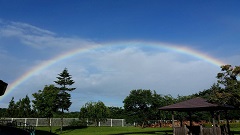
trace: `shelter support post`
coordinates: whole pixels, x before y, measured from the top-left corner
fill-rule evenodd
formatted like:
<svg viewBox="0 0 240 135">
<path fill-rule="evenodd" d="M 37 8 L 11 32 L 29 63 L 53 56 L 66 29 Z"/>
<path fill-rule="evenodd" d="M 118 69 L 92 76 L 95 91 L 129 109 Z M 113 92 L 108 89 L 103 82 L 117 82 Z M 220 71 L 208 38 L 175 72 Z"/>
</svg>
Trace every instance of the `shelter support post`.
<svg viewBox="0 0 240 135">
<path fill-rule="evenodd" d="M 172 111 L 172 125 L 173 131 L 173 135 L 175 135 L 175 131 L 174 118 L 174 111 Z"/>
<path fill-rule="evenodd" d="M 190 127 L 194 126 L 193 125 L 192 118 L 192 112 L 190 111 L 188 112 L 190 123 Z M 192 129 L 190 129 L 189 132 L 190 135 L 192 135 Z"/>
<path fill-rule="evenodd" d="M 225 110 L 225 115 L 227 123 L 227 128 L 228 132 L 227 130 L 228 133 L 226 134 L 230 135 L 230 128 L 228 114 L 228 112 L 229 111 Z"/>
<path fill-rule="evenodd" d="M 213 130 L 213 134 L 216 135 L 216 125 L 214 115 L 214 111 L 209 112 L 211 113 L 212 119 L 212 124 L 213 126 L 212 125 Z"/>
<path fill-rule="evenodd" d="M 220 112 L 218 110 L 217 114 L 218 120 L 218 127 L 220 127 Z"/>
<path fill-rule="evenodd" d="M 192 121 L 192 112 L 189 111 L 188 113 L 190 122 L 190 127 L 192 127 L 193 126 Z"/>
</svg>

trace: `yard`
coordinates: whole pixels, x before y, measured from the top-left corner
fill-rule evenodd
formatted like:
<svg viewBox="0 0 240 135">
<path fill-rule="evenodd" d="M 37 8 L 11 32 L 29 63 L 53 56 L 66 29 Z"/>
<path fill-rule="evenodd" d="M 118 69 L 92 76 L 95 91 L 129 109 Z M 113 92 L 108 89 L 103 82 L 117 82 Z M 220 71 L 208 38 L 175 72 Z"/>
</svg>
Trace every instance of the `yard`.
<svg viewBox="0 0 240 135">
<path fill-rule="evenodd" d="M 63 130 L 62 134 L 65 135 L 78 135 L 82 134 L 83 135 L 125 135 L 129 134 L 134 135 L 141 135 L 145 134 L 152 135 L 164 135 L 167 133 L 170 135 L 172 134 L 172 129 L 170 128 L 142 128 L 144 129 L 137 127 L 95 127 L 77 128 L 70 128 L 65 127 Z M 36 130 L 36 135 L 56 135 L 61 134 L 60 129 L 59 127 L 53 127 L 53 129 L 52 133 L 49 132 L 49 128 L 47 127 L 37 127 Z"/>
<path fill-rule="evenodd" d="M 62 135 L 103 135 L 141 135 L 145 134 L 150 135 L 172 135 L 172 129 L 170 128 L 148 128 L 130 127 L 95 127 L 77 128 L 70 128 L 65 127 L 63 130 Z M 53 127 L 53 132 L 51 133 L 49 132 L 49 128 L 47 127 L 37 127 L 36 130 L 36 135 L 57 135 L 61 134 L 60 132 L 60 128 L 58 127 Z M 231 128 L 232 133 L 235 135 L 240 135 L 240 128 Z"/>
</svg>

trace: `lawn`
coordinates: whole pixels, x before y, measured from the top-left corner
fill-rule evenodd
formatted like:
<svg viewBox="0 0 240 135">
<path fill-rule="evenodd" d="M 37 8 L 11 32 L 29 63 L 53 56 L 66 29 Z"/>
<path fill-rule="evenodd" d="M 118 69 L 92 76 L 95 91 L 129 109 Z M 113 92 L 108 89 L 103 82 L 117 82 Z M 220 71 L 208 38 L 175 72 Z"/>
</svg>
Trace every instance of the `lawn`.
<svg viewBox="0 0 240 135">
<path fill-rule="evenodd" d="M 172 134 L 172 129 L 170 128 L 149 128 L 131 127 L 95 127 L 77 128 L 72 128 L 68 127 L 67 129 L 66 126 L 63 130 L 62 135 L 129 135 L 141 135 L 145 134 L 150 135 L 164 135 L 167 133 L 170 135 Z M 53 127 L 52 133 L 49 132 L 49 128 L 47 127 L 37 127 L 36 130 L 36 135 L 57 135 L 61 134 L 60 129 L 59 127 Z"/>
<path fill-rule="evenodd" d="M 172 129 L 170 128 L 148 128 L 130 127 L 94 127 L 76 128 L 64 127 L 63 130 L 62 135 L 145 135 L 143 134 L 150 135 L 166 135 L 166 132 L 168 135 L 172 135 Z M 36 135 L 59 135 L 61 134 L 60 129 L 60 127 L 53 127 L 52 133 L 49 132 L 49 128 L 47 127 L 37 127 L 36 130 Z M 231 128 L 231 132 L 235 135 L 239 135 L 240 133 L 240 128 Z"/>
<path fill-rule="evenodd" d="M 235 135 L 240 135 L 240 128 L 231 128 L 231 132 Z"/>
</svg>

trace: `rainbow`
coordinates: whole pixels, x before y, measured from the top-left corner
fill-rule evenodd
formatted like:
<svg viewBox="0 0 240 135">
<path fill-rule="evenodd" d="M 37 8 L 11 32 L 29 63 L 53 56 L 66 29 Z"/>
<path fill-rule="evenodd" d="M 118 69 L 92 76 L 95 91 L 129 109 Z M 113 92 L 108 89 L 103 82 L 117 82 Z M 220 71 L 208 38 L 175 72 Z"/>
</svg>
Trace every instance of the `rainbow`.
<svg viewBox="0 0 240 135">
<path fill-rule="evenodd" d="M 49 60 L 43 62 L 33 67 L 32 69 L 25 73 L 8 86 L 7 90 L 4 96 L 0 98 L 5 97 L 12 91 L 17 88 L 20 84 L 24 82 L 33 76 L 34 74 L 39 73 L 44 70 L 53 65 L 61 61 L 75 56 L 75 55 L 97 49 L 103 49 L 108 47 L 123 46 L 143 46 L 148 47 L 146 46 L 158 47 L 162 49 L 164 49 L 188 55 L 205 61 L 214 65 L 218 67 L 225 64 L 225 63 L 219 60 L 201 52 L 187 47 L 176 45 L 166 43 L 152 42 L 132 41 L 128 41 L 130 42 L 119 42 L 103 44 L 98 44 L 90 45 L 87 47 L 75 49 L 59 55 Z"/>
</svg>

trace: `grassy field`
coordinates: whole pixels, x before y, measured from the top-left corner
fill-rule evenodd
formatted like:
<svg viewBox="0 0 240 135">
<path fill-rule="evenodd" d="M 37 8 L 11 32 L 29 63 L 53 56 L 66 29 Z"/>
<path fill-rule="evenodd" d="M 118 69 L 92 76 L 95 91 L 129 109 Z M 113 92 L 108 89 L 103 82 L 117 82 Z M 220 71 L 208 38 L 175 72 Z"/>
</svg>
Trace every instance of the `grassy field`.
<svg viewBox="0 0 240 135">
<path fill-rule="evenodd" d="M 172 135 L 172 129 L 170 128 L 148 128 L 130 127 L 92 127 L 80 128 L 76 128 L 64 127 L 63 130 L 62 135 L 145 135 L 143 134 L 150 135 Z M 49 128 L 47 127 L 37 127 L 36 130 L 36 135 L 59 135 L 61 134 L 60 129 L 59 127 L 53 127 L 52 132 L 52 133 L 49 132 Z M 240 128 L 231 128 L 231 130 L 232 134 L 236 135 L 240 135 Z"/>
<path fill-rule="evenodd" d="M 62 135 L 129 135 L 141 135 L 145 134 L 150 135 L 166 135 L 167 132 L 169 134 L 167 135 L 172 135 L 172 129 L 170 128 L 142 128 L 144 129 L 137 127 L 95 127 L 77 128 L 72 128 L 68 127 L 67 129 L 66 126 L 63 130 Z M 57 135 L 61 134 L 60 132 L 60 128 L 58 127 L 53 127 L 52 133 L 49 132 L 49 128 L 47 127 L 39 127 L 37 128 L 36 129 L 36 135 Z"/>
</svg>

